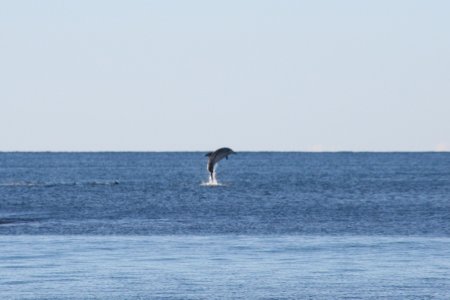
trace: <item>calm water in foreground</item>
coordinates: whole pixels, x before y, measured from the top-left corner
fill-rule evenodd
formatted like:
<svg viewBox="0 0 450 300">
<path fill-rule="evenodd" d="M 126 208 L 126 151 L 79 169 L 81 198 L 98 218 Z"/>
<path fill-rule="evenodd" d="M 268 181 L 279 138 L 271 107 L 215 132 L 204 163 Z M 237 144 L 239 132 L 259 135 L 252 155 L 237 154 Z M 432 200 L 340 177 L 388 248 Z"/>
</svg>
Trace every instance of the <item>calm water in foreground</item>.
<svg viewBox="0 0 450 300">
<path fill-rule="evenodd" d="M 254 299 L 282 298 L 287 299 L 450 299 L 450 153 L 240 153 L 219 164 L 217 178 L 223 185 L 212 187 L 201 184 L 208 180 L 204 153 L 0 153 L 0 299 L 218 299 L 231 298 Z"/>
</svg>

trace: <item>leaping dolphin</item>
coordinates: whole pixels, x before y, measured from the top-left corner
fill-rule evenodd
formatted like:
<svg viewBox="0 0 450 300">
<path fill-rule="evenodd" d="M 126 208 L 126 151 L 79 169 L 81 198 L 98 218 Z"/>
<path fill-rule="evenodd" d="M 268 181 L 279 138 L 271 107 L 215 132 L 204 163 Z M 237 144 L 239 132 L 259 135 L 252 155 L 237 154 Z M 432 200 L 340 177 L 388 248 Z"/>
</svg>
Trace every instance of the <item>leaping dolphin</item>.
<svg viewBox="0 0 450 300">
<path fill-rule="evenodd" d="M 205 156 L 209 157 L 208 161 L 207 168 L 210 174 L 210 177 L 211 181 L 215 181 L 214 174 L 214 170 L 215 164 L 224 158 L 228 159 L 228 156 L 232 154 L 237 154 L 232 149 L 224 147 L 224 148 L 217 149 L 216 151 L 207 153 Z"/>
</svg>

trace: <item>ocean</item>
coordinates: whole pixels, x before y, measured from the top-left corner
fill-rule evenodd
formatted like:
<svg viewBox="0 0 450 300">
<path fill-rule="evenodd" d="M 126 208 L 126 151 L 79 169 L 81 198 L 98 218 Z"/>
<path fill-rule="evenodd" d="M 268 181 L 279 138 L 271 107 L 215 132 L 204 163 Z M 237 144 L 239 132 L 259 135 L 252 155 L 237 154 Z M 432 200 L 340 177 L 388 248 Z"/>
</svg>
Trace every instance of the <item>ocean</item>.
<svg viewBox="0 0 450 300">
<path fill-rule="evenodd" d="M 450 153 L 372 153 L 240 152 L 220 162 L 217 171 L 218 186 L 208 186 L 207 159 L 204 152 L 159 152 L 39 153 L 2 152 L 0 156 L 0 299 L 450 299 Z"/>
</svg>

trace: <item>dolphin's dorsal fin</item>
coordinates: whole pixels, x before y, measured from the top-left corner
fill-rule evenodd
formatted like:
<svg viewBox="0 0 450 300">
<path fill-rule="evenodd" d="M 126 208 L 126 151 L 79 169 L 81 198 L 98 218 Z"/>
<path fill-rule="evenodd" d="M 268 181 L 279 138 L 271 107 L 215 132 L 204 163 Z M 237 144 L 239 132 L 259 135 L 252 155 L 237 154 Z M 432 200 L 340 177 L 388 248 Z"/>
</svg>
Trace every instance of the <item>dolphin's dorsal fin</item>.
<svg viewBox="0 0 450 300">
<path fill-rule="evenodd" d="M 205 155 L 207 157 L 211 156 L 213 152 L 210 152 Z"/>
</svg>

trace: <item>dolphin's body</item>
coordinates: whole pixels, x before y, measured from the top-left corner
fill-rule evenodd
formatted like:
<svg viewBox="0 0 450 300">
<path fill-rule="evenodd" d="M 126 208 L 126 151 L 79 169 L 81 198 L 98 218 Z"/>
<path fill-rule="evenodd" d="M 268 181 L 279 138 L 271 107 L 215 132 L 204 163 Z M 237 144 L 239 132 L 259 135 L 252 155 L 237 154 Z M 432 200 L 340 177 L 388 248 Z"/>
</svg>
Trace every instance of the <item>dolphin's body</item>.
<svg viewBox="0 0 450 300">
<path fill-rule="evenodd" d="M 211 181 L 215 181 L 214 174 L 214 170 L 215 164 L 224 158 L 228 159 L 228 156 L 232 154 L 237 154 L 232 149 L 224 147 L 217 150 L 216 151 L 207 153 L 205 156 L 209 157 L 208 161 L 207 168 L 210 174 Z"/>
</svg>

